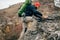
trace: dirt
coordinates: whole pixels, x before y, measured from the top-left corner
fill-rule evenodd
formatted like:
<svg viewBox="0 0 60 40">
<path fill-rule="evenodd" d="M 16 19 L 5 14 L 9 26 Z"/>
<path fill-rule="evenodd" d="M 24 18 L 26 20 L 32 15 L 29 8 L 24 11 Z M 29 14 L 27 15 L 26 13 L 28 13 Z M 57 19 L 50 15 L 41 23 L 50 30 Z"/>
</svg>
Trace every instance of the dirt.
<svg viewBox="0 0 60 40">
<path fill-rule="evenodd" d="M 60 40 L 60 8 L 55 7 L 54 4 L 53 0 L 40 0 L 41 5 L 39 9 L 37 10 L 40 11 L 43 15 L 43 17 L 47 17 L 46 16 L 50 19 L 53 19 L 51 20 L 46 20 L 39 22 L 38 21 L 37 32 L 36 34 L 31 34 L 35 32 L 29 32 L 29 31 L 25 34 L 24 35 L 22 38 L 22 39 L 18 39 L 20 40 Z M 20 18 L 20 16 L 19 18 L 17 13 L 19 9 L 22 4 L 20 3 L 18 4 L 13 5 L 8 8 L 0 10 L 0 40 L 19 40 L 17 39 L 19 38 L 21 33 L 23 29 L 22 24 L 23 26 L 23 23 Z"/>
</svg>

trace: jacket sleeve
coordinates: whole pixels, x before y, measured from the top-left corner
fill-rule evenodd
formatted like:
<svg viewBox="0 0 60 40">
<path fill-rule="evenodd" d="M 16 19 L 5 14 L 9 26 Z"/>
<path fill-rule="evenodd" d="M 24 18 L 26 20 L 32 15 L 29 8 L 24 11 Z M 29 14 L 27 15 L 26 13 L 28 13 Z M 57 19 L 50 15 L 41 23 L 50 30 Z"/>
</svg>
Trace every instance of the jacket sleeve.
<svg viewBox="0 0 60 40">
<path fill-rule="evenodd" d="M 20 17 L 25 10 L 28 5 L 30 0 L 25 0 L 25 2 L 18 11 L 18 14 Z"/>
</svg>

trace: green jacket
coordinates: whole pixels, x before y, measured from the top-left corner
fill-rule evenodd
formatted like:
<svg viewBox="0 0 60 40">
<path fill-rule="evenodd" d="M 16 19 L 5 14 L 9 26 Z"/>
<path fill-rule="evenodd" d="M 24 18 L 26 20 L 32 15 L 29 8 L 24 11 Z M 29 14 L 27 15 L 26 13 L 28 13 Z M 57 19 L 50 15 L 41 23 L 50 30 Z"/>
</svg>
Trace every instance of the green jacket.
<svg viewBox="0 0 60 40">
<path fill-rule="evenodd" d="M 18 12 L 18 15 L 22 15 L 29 3 L 31 3 L 31 0 L 25 0 L 25 2 L 21 7 Z"/>
</svg>

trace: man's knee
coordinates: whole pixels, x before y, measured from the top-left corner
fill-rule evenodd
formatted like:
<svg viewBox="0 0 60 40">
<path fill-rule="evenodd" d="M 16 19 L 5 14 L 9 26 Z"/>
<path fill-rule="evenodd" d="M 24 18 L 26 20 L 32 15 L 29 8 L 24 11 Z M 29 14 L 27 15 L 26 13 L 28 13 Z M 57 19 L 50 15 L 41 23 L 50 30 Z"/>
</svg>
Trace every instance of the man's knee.
<svg viewBox="0 0 60 40">
<path fill-rule="evenodd" d="M 33 18 L 29 16 L 27 16 L 26 18 L 25 16 L 24 22 L 32 22 L 33 20 Z"/>
</svg>

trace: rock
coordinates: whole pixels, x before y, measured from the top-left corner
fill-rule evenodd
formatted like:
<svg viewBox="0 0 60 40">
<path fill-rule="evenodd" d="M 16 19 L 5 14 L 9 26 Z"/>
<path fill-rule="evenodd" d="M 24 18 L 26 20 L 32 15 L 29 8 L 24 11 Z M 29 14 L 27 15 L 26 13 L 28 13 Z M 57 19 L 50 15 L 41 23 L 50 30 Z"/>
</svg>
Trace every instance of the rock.
<svg viewBox="0 0 60 40">
<path fill-rule="evenodd" d="M 40 11 L 43 14 L 43 18 L 45 17 L 46 18 L 48 17 L 49 19 L 53 19 L 53 20 L 43 20 L 43 21 L 37 23 L 37 22 L 31 23 L 29 26 L 31 27 L 28 27 L 28 31 L 25 34 L 20 33 L 22 32 L 22 30 L 24 30 L 24 28 L 22 28 L 22 21 L 20 20 L 20 17 L 18 17 L 17 12 L 21 4 L 14 5 L 6 9 L 4 9 L 0 11 L 0 40 L 60 40 L 60 9 L 59 8 L 57 8 L 54 6 L 54 3 L 53 4 L 54 0 L 39 0 L 41 4 L 40 8 L 37 10 Z M 21 37 L 21 34 L 23 35 L 22 39 L 17 39 Z M 11 30 L 7 32 L 6 30 Z M 58 37 L 57 37 L 58 34 Z M 36 24 L 38 24 L 36 25 Z M 7 26 L 9 26 L 7 27 Z M 36 24 L 35 23 L 36 23 Z M 33 26 L 32 26 L 33 25 Z M 24 26 L 25 27 L 25 26 Z"/>
</svg>

